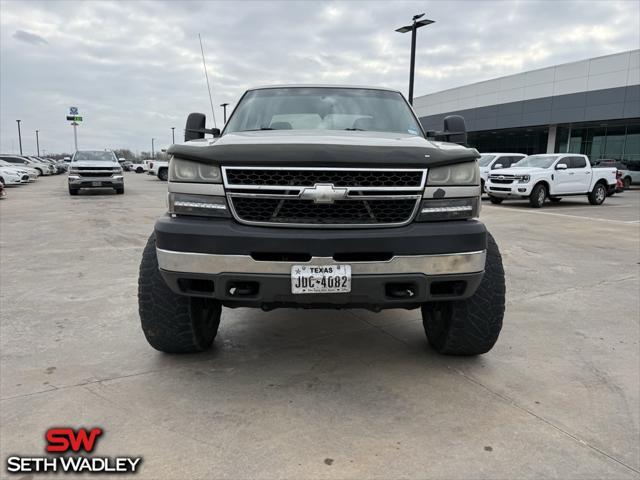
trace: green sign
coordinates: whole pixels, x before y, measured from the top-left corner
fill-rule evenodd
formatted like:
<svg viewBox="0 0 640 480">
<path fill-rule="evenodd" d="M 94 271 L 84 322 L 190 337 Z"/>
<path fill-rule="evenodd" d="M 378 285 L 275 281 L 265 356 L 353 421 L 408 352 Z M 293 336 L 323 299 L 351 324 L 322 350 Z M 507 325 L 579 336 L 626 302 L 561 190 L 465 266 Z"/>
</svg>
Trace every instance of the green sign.
<svg viewBox="0 0 640 480">
<path fill-rule="evenodd" d="M 65 118 L 69 121 L 82 122 L 83 118 L 84 117 L 78 116 L 68 116 Z"/>
</svg>

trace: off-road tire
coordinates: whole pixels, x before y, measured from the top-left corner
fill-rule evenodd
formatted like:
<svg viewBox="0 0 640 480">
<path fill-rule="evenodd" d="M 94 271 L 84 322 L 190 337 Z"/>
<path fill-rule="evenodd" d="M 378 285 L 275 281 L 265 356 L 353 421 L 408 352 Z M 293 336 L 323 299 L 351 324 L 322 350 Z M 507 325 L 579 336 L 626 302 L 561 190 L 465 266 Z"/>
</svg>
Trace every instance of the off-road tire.
<svg viewBox="0 0 640 480">
<path fill-rule="evenodd" d="M 143 253 L 139 274 L 138 289 L 139 314 L 144 335 L 151 346 L 160 351 L 170 353 L 186 353 L 203 351 L 210 348 L 216 335 L 220 321 L 221 311 L 220 303 L 212 299 L 184 296 L 174 293 L 166 284 L 159 271 L 156 250 L 155 234 L 151 234 Z"/>
<path fill-rule="evenodd" d="M 505 279 L 501 256 L 497 244 L 489 233 L 484 275 L 480 284 L 474 295 L 465 300 L 451 301 L 430 302 L 422 306 L 422 315 L 425 332 L 430 346 L 439 353 L 450 355 L 476 355 L 486 353 L 493 347 L 497 340 L 502 327 L 505 305 Z"/>
<path fill-rule="evenodd" d="M 603 183 L 597 183 L 594 187 L 592 191 L 587 195 L 590 205 L 601 205 L 604 201 L 607 195 L 607 190 Z"/>
<path fill-rule="evenodd" d="M 627 190 L 631 188 L 631 179 L 628 177 L 623 179 L 623 189 L 626 190 Z"/>
<path fill-rule="evenodd" d="M 168 168 L 163 168 L 159 170 L 157 176 L 160 180 L 165 181 L 169 180 L 168 179 Z"/>
<path fill-rule="evenodd" d="M 116 188 L 115 190 L 117 195 L 118 194 L 124 194 L 125 190 L 124 191 L 124 187 L 120 188 Z"/>
<path fill-rule="evenodd" d="M 490 202 L 493 204 L 500 204 L 502 203 L 504 199 L 502 198 L 497 197 L 489 195 Z"/>
<path fill-rule="evenodd" d="M 137 167 L 135 170 L 136 173 L 143 173 L 144 171 L 145 170 L 141 167 Z"/>
<path fill-rule="evenodd" d="M 78 195 L 79 191 L 79 189 L 76 189 L 69 187 L 69 194 L 73 196 L 76 195 Z"/>
<path fill-rule="evenodd" d="M 536 208 L 540 208 L 543 206 L 548 194 L 547 189 L 544 184 L 541 183 L 534 186 L 529 197 L 529 203 L 531 207 Z"/>
</svg>

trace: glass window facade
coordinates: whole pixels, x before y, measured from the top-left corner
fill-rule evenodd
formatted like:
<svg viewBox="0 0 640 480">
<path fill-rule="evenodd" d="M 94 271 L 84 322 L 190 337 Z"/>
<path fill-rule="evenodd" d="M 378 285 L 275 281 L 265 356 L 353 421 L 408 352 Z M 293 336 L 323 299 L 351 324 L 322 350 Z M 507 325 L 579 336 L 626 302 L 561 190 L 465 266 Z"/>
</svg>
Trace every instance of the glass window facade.
<svg viewBox="0 0 640 480">
<path fill-rule="evenodd" d="M 469 132 L 468 137 L 468 145 L 476 149 L 480 152 L 493 152 L 498 153 L 502 152 L 517 153 L 522 153 L 528 155 L 540 153 L 546 153 L 547 142 L 548 138 L 548 126 L 540 127 L 522 128 L 488 131 Z"/>
<path fill-rule="evenodd" d="M 640 166 L 640 120 L 635 119 L 629 122 L 618 122 L 606 124 L 597 123 L 565 125 L 558 125 L 556 136 L 556 152 L 564 152 L 586 154 L 592 162 L 604 159 L 610 159 Z"/>
</svg>

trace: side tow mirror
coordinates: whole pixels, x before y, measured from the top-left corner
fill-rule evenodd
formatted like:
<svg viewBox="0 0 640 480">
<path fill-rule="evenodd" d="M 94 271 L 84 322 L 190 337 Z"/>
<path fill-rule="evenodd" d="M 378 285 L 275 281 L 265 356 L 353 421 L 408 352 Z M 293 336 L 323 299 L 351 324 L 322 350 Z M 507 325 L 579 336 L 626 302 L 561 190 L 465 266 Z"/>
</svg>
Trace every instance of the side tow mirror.
<svg viewBox="0 0 640 480">
<path fill-rule="evenodd" d="M 568 168 L 567 164 L 563 163 L 559 163 L 556 167 L 555 169 L 558 170 L 566 170 Z"/>
<path fill-rule="evenodd" d="M 502 169 L 503 167 L 503 165 L 499 163 L 497 164 L 495 164 L 492 169 Z"/>
<path fill-rule="evenodd" d="M 459 115 L 449 115 L 444 118 L 444 134 L 448 142 L 461 144 L 466 146 L 467 142 L 467 135 L 465 122 L 463 117 Z"/>
<path fill-rule="evenodd" d="M 185 142 L 192 140 L 203 139 L 207 132 L 215 137 L 220 137 L 220 129 L 216 128 L 206 129 L 206 116 L 201 113 L 192 113 L 188 116 L 185 128 Z"/>
</svg>

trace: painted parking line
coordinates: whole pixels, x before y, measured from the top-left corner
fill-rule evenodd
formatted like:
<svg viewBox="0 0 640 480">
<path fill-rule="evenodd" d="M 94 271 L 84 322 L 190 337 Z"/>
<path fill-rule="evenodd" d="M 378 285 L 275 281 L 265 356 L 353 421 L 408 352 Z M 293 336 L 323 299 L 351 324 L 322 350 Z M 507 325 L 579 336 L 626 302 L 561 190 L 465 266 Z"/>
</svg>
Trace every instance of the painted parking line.
<svg viewBox="0 0 640 480">
<path fill-rule="evenodd" d="M 504 209 L 524 213 L 555 216 L 564 217 L 594 221 L 599 221 L 612 223 L 625 224 L 640 224 L 640 220 L 634 220 L 628 221 L 622 220 L 606 219 L 602 218 L 585 216 L 575 215 L 560 213 L 539 211 L 508 207 L 489 207 L 491 208 L 500 209 Z"/>
</svg>

